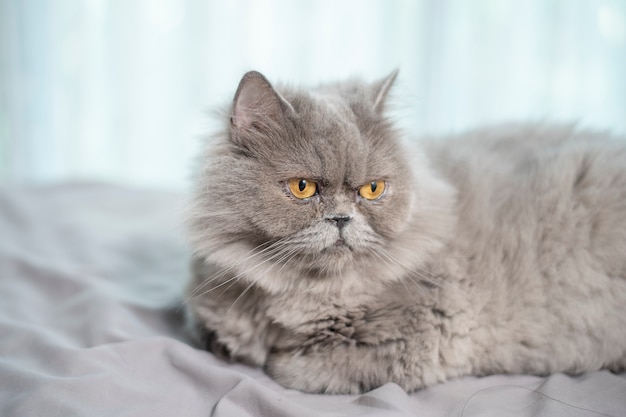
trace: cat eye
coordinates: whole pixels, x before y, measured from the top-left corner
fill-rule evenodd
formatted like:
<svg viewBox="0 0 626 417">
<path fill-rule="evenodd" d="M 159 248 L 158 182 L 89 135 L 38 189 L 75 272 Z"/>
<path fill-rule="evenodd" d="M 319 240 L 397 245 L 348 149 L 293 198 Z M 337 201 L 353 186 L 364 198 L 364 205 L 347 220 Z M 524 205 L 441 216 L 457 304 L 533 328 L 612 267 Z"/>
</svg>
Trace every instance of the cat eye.
<svg viewBox="0 0 626 417">
<path fill-rule="evenodd" d="M 315 182 L 300 178 L 296 178 L 288 180 L 288 186 L 290 191 L 293 196 L 299 199 L 304 199 L 309 198 L 313 196 L 317 193 L 317 185 Z"/>
<path fill-rule="evenodd" d="M 375 200 L 381 197 L 385 190 L 385 181 L 373 181 L 360 187 L 358 191 L 359 195 L 367 200 Z"/>
</svg>

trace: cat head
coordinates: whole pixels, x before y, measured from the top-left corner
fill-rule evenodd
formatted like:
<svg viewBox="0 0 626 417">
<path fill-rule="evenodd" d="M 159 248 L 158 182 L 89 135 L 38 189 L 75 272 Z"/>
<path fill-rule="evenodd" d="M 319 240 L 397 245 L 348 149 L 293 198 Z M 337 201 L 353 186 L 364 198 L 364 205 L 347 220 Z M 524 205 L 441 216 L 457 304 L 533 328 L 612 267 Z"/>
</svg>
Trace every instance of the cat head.
<svg viewBox="0 0 626 417">
<path fill-rule="evenodd" d="M 422 154 L 415 150 L 408 152 L 402 147 L 398 132 L 385 115 L 385 103 L 397 72 L 375 83 L 353 81 L 324 85 L 314 89 L 274 88 L 264 76 L 257 72 L 249 72 L 241 79 L 229 113 L 227 130 L 211 143 L 202 161 L 203 169 L 199 178 L 190 219 L 191 242 L 199 257 L 230 271 L 232 275 L 275 293 L 296 289 L 310 291 L 339 291 L 366 285 L 383 284 L 399 279 L 422 264 L 440 244 L 446 228 L 438 219 L 449 214 L 450 190 L 432 172 Z"/>
</svg>

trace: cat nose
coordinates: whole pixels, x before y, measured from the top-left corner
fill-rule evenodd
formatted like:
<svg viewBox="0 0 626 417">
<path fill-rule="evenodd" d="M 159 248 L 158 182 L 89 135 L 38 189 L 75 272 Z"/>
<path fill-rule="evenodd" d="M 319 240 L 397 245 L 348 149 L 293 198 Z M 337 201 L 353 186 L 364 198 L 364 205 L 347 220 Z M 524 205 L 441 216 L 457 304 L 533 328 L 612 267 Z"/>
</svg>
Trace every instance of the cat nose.
<svg viewBox="0 0 626 417">
<path fill-rule="evenodd" d="M 339 215 L 328 218 L 326 219 L 331 222 L 335 222 L 337 227 L 341 230 L 345 225 L 349 220 L 350 222 L 351 217 L 347 215 Z"/>
</svg>

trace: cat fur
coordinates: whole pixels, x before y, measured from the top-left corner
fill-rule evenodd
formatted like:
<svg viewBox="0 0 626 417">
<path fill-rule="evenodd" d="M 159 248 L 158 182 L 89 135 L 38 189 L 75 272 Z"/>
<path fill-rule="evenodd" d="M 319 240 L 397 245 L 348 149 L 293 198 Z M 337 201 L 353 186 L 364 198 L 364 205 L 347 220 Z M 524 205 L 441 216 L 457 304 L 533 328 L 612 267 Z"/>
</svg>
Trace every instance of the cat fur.
<svg viewBox="0 0 626 417">
<path fill-rule="evenodd" d="M 360 393 L 391 381 L 410 391 L 462 376 L 513 373 L 544 375 L 557 372 L 578 373 L 600 369 L 623 370 L 626 364 L 626 140 L 569 125 L 513 124 L 485 128 L 450 137 L 407 142 L 387 115 L 386 100 L 397 73 L 374 83 L 352 80 L 306 89 L 272 85 L 260 72 L 250 72 L 243 77 L 230 107 L 224 131 L 212 138 L 203 156 L 188 216 L 189 238 L 194 254 L 187 306 L 203 346 L 223 358 L 259 366 L 283 386 L 316 393 Z M 304 202 L 291 196 L 285 184 L 292 177 L 316 181 L 319 193 Z M 378 200 L 366 201 L 357 194 L 358 186 L 377 180 L 386 180 L 385 194 Z M 333 219 L 338 217 L 350 217 L 341 229 Z"/>
</svg>

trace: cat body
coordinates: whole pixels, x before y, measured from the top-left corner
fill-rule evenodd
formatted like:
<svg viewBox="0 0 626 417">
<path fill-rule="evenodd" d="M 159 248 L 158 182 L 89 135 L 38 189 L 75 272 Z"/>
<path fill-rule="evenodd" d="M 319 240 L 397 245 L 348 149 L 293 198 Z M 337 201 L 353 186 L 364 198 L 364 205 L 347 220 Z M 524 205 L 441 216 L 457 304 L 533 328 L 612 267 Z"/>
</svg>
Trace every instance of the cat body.
<svg viewBox="0 0 626 417">
<path fill-rule="evenodd" d="M 574 373 L 605 368 L 621 371 L 626 365 L 626 145 L 605 135 L 564 126 L 514 125 L 478 130 L 451 138 L 405 144 L 384 113 L 386 97 L 396 74 L 371 85 L 355 81 L 322 86 L 314 90 L 276 89 L 261 75 L 252 71 L 242 78 L 233 103 L 227 132 L 217 136 L 207 150 L 189 218 L 190 239 L 195 253 L 189 300 L 190 312 L 207 348 L 221 356 L 259 366 L 284 386 L 310 392 L 359 393 L 392 381 L 411 391 L 459 376 L 501 373 Z"/>
</svg>

